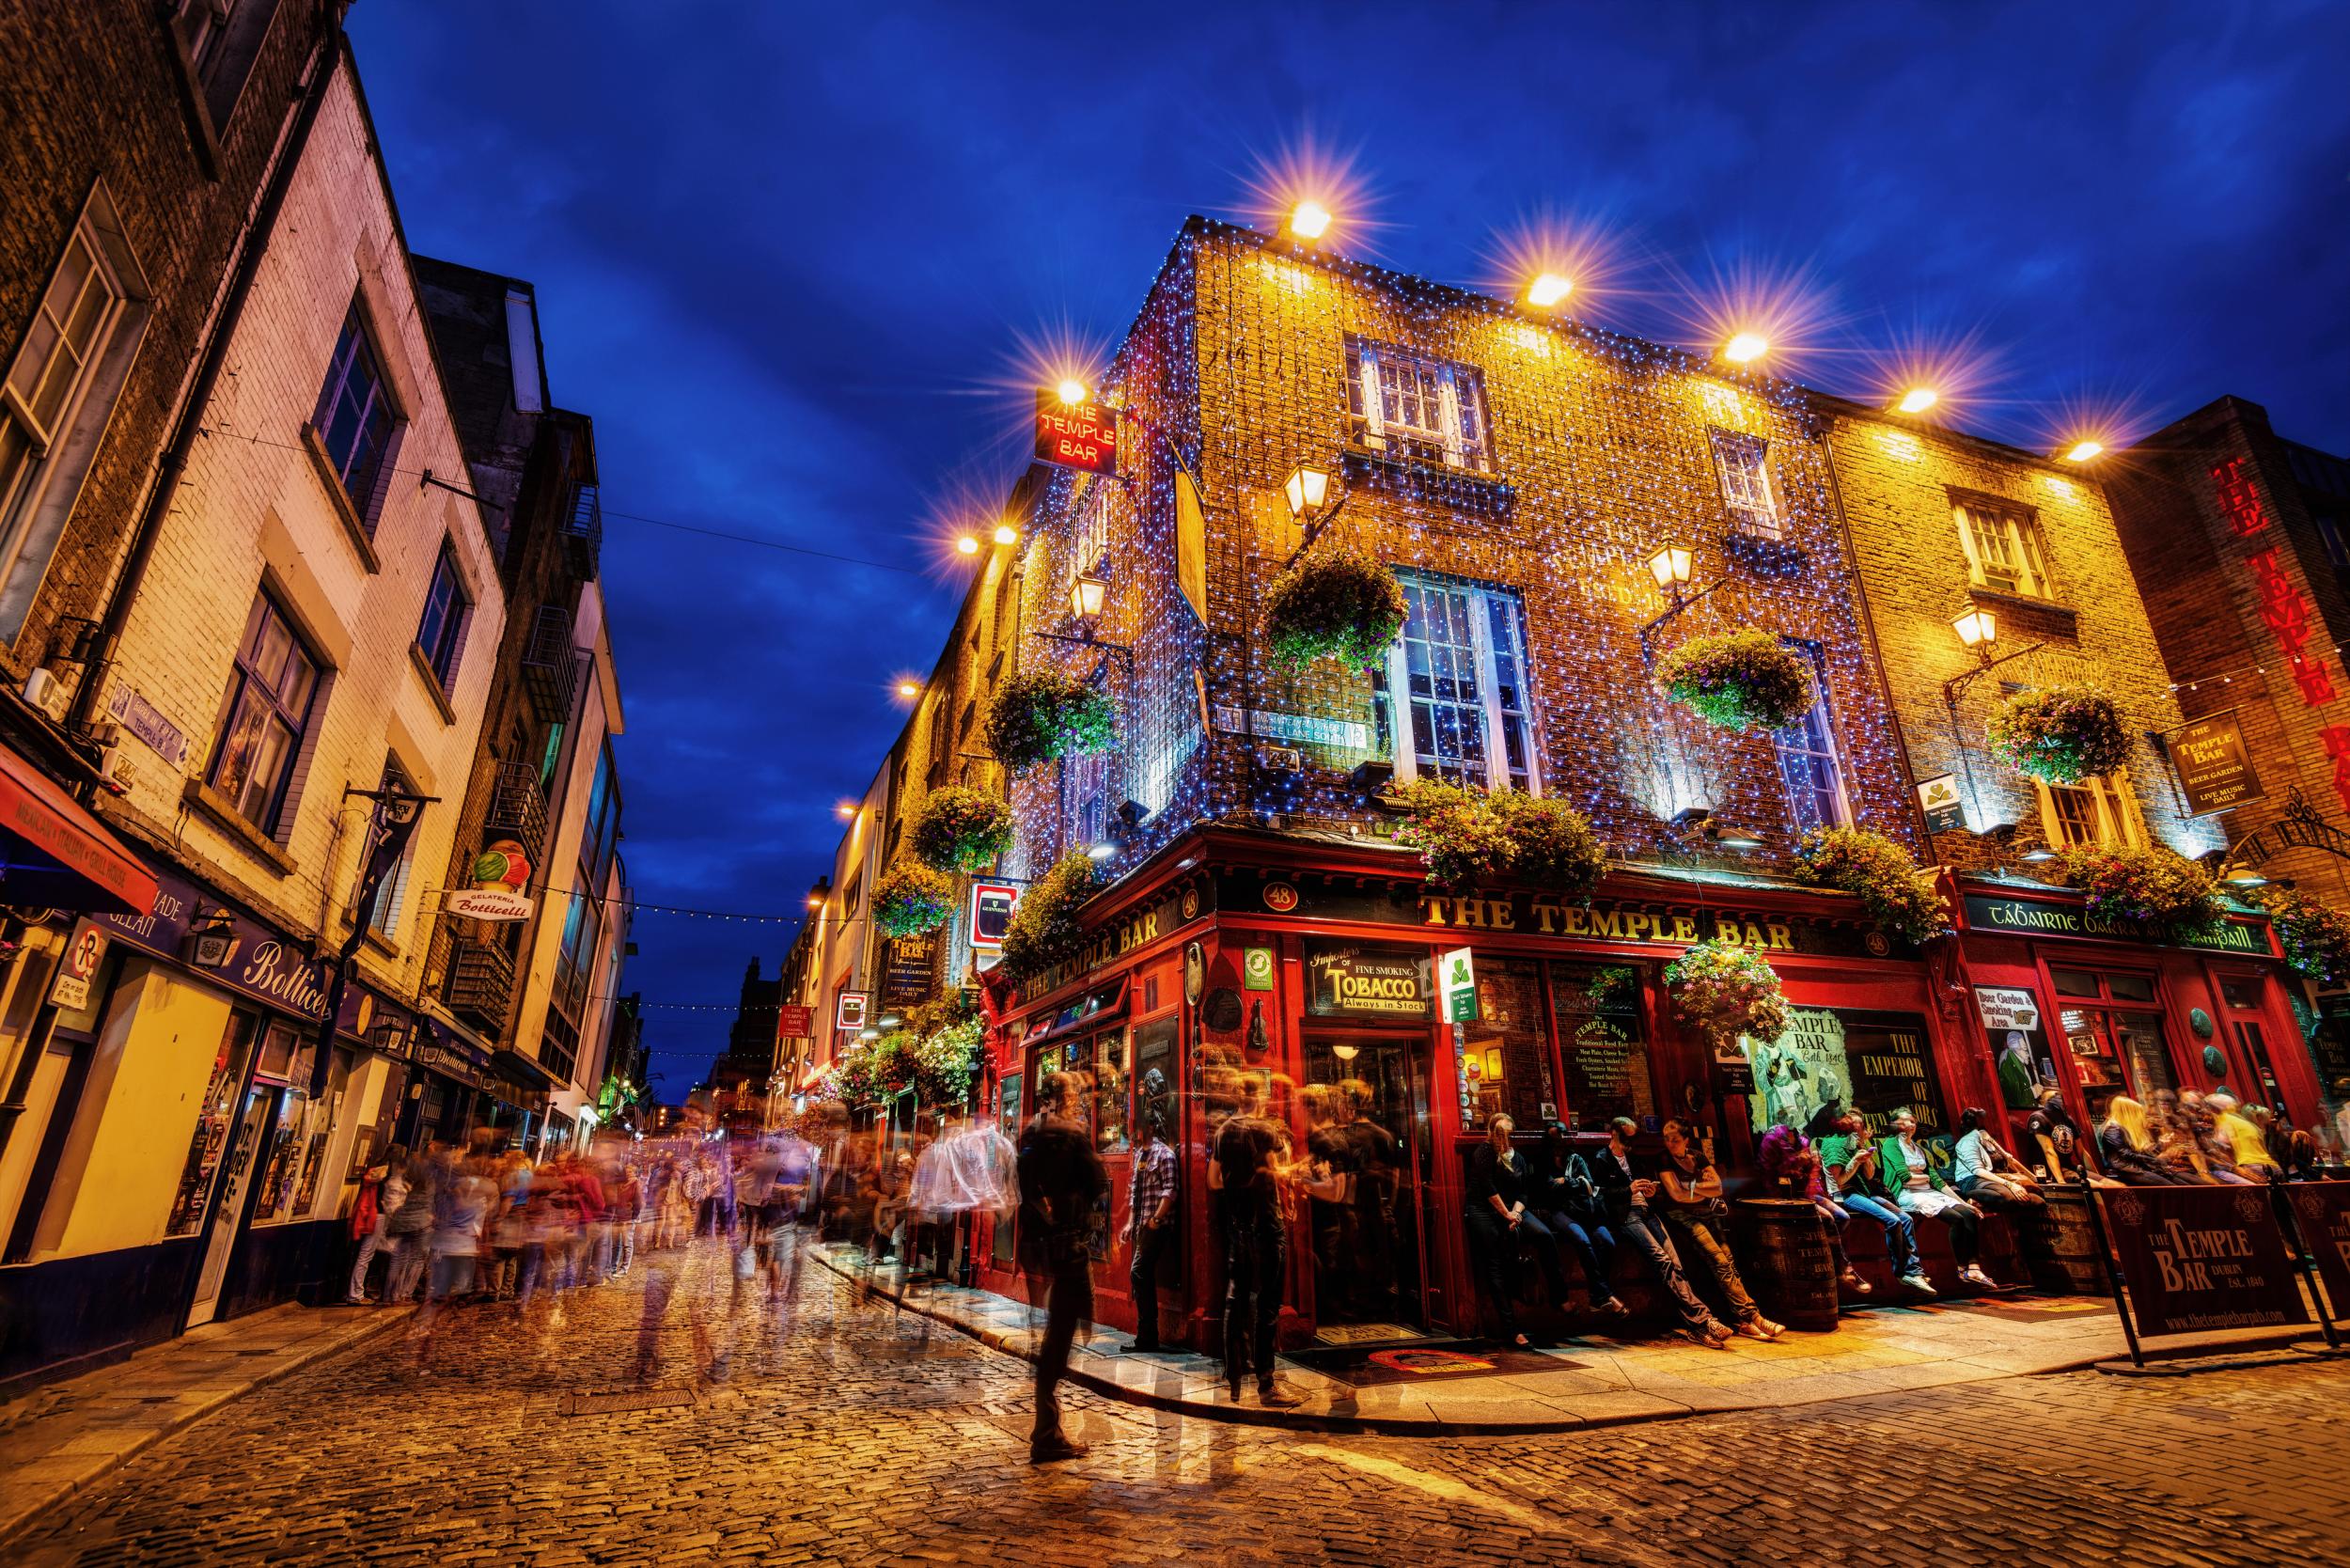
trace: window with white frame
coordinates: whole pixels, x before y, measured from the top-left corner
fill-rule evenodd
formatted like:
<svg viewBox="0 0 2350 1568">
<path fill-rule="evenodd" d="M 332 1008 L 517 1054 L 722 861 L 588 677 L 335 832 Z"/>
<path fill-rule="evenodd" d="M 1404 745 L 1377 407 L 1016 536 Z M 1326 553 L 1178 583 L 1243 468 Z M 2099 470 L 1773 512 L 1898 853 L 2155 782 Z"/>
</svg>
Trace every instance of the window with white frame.
<svg viewBox="0 0 2350 1568">
<path fill-rule="evenodd" d="M 1101 574 L 1106 570 L 1104 558 L 1108 551 L 1111 523 L 1110 503 L 1111 480 L 1097 478 L 1092 483 L 1079 511 L 1074 555 L 1075 572 Z"/>
<path fill-rule="evenodd" d="M 0 567 L 13 567 L 28 538 L 33 509 L 53 457 L 83 411 L 113 336 L 123 318 L 128 294 L 93 220 L 99 213 L 95 203 L 72 231 L 4 381 L 0 381 Z M 102 425 L 106 409 L 91 409 L 87 413 Z"/>
<path fill-rule="evenodd" d="M 1814 828 L 1849 825 L 1850 816 L 1830 710 L 1825 663 L 1817 644 L 1791 643 L 1788 647 L 1811 668 L 1818 698 L 1807 713 L 1792 724 L 1774 732 L 1774 742 L 1794 824 L 1799 833 Z"/>
<path fill-rule="evenodd" d="M 2060 849 L 2075 847 L 2142 847 L 2148 842 L 2142 813 L 2125 767 L 2110 774 L 2085 778 L 2073 785 L 2052 785 L 2034 781 L 2048 845 Z"/>
<path fill-rule="evenodd" d="M 1409 609 L 1403 632 L 1389 652 L 1375 696 L 1381 737 L 1402 782 L 1422 777 L 1540 792 L 1519 596 L 1505 588 L 1414 572 L 1400 572 Z"/>
<path fill-rule="evenodd" d="M 1714 428 L 1708 432 L 1722 493 L 1735 524 L 1743 530 L 1768 538 L 1778 538 L 1781 530 L 1780 519 L 1769 475 L 1767 442 L 1759 437 Z"/>
<path fill-rule="evenodd" d="M 1350 338 L 1347 343 L 1348 403 L 1353 429 L 1367 445 L 1482 473 L 1492 468 L 1480 373 L 1469 366 L 1416 354 L 1395 347 Z"/>
<path fill-rule="evenodd" d="M 2037 516 L 2027 509 L 1997 505 L 1974 496 L 1954 503 L 1954 511 L 1973 586 L 2002 593 L 2040 599 L 2054 599 L 2054 588 L 2047 569 L 2044 539 Z"/>
</svg>

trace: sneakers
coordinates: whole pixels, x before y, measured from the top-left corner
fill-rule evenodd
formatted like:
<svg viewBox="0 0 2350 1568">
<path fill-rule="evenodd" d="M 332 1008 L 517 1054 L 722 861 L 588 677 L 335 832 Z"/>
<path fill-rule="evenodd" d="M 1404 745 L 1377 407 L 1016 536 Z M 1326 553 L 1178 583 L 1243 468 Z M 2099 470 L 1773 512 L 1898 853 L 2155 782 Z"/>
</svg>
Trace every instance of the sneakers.
<svg viewBox="0 0 2350 1568">
<path fill-rule="evenodd" d="M 1782 1325 L 1758 1314 L 1753 1317 L 1741 1320 L 1734 1327 L 1735 1334 L 1767 1342 L 1778 1340 L 1785 1331 Z"/>
<path fill-rule="evenodd" d="M 1057 1434 L 1047 1438 L 1032 1440 L 1029 1461 L 1032 1465 L 1051 1464 L 1082 1458 L 1089 1451 L 1088 1447 Z"/>
<path fill-rule="evenodd" d="M 1293 1394 L 1275 1383 L 1267 1382 L 1258 1385 L 1259 1403 L 1264 1407 L 1279 1409 L 1295 1408 L 1303 1403 L 1300 1397 Z"/>
<path fill-rule="evenodd" d="M 1611 1297 L 1596 1306 L 1596 1311 L 1603 1317 L 1612 1321 L 1625 1319 L 1630 1316 L 1629 1310 L 1619 1298 Z"/>
<path fill-rule="evenodd" d="M 1675 1331 L 1679 1337 L 1699 1347 L 1716 1350 L 1727 1350 L 1732 1331 L 1716 1322 L 1703 1327 L 1684 1326 Z"/>
<path fill-rule="evenodd" d="M 1839 1282 L 1841 1287 L 1859 1295 L 1867 1295 L 1872 1293 L 1872 1287 L 1854 1270 L 1848 1267 L 1841 1272 Z"/>
<path fill-rule="evenodd" d="M 1919 1270 L 1902 1277 L 1901 1283 L 1911 1291 L 1929 1298 L 1935 1297 L 1937 1294 L 1923 1272 Z"/>
</svg>

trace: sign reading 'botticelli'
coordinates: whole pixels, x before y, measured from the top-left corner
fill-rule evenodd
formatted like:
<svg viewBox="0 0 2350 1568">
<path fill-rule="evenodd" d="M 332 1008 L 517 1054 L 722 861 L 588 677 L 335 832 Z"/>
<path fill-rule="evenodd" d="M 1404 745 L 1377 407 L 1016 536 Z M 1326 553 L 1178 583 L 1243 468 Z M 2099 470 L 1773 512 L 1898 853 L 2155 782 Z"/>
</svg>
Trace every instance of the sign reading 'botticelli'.
<svg viewBox="0 0 2350 1568">
<path fill-rule="evenodd" d="M 2170 734 L 2169 746 L 2190 815 L 2200 816 L 2220 811 L 2263 796 L 2264 792 L 2251 766 L 2233 711 L 2195 720 Z"/>
<path fill-rule="evenodd" d="M 1038 390 L 1034 457 L 1041 462 L 1103 475 L 1115 473 L 1118 448 L 1118 412 L 1094 401 L 1064 404 L 1052 389 Z"/>
<path fill-rule="evenodd" d="M 2138 1333 L 2150 1336 L 2293 1325 L 2310 1320 L 2266 1188 L 2237 1186 L 2170 1186 L 2100 1190 Z"/>
<path fill-rule="evenodd" d="M 1434 994 L 1429 954 L 1410 949 L 1308 943 L 1306 950 L 1308 974 L 1308 1011 L 1318 1015 L 1366 1015 L 1430 1019 Z"/>
</svg>

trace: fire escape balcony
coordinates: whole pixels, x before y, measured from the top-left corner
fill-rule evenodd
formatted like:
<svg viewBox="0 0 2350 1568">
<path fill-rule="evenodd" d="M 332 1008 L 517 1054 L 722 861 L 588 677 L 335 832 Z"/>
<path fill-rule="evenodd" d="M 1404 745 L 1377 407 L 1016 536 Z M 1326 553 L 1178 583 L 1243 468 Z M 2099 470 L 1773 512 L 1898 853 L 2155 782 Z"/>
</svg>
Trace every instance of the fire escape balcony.
<svg viewBox="0 0 2350 1568">
<path fill-rule="evenodd" d="M 525 685 L 537 717 L 547 723 L 568 721 L 576 690 L 580 665 L 579 653 L 572 639 L 572 613 L 567 607 L 553 604 L 541 605 L 523 652 L 522 667 Z"/>
<path fill-rule="evenodd" d="M 578 484 L 573 487 L 571 505 L 561 532 L 569 568 L 581 580 L 592 580 L 598 573 L 603 525 L 599 485 Z"/>
<path fill-rule="evenodd" d="M 537 771 L 523 763 L 500 760 L 496 768 L 483 826 L 483 840 L 510 839 L 522 845 L 532 862 L 540 860 L 547 825 L 546 804 Z"/>
<path fill-rule="evenodd" d="M 515 962 L 501 944 L 460 937 L 453 941 L 446 988 L 446 1000 L 451 1011 L 494 1036 L 507 1026 L 515 979 Z"/>
</svg>

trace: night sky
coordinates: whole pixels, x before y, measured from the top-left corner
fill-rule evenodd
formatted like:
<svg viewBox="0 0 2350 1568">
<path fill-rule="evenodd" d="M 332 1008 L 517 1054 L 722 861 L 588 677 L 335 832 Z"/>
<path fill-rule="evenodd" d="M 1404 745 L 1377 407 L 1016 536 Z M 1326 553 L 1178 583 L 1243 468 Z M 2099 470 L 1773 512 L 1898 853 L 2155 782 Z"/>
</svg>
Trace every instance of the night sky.
<svg viewBox="0 0 2350 1568">
<path fill-rule="evenodd" d="M 350 23 L 411 245 L 536 282 L 554 399 L 595 417 L 606 510 L 603 574 L 624 699 L 622 850 L 639 899 L 718 910 L 791 913 L 833 855 L 836 800 L 862 792 L 901 722 L 888 678 L 929 668 L 961 588 L 946 537 L 989 512 L 1019 472 L 1036 361 L 1073 342 L 1105 359 L 1189 212 L 1266 221 L 1285 170 L 1341 174 L 1331 248 L 1450 282 L 1509 288 L 1514 237 L 1555 231 L 1575 258 L 1574 315 L 1679 342 L 1709 340 L 1726 298 L 1772 316 L 1776 368 L 1832 391 L 1877 396 L 1921 354 L 1966 427 L 2040 448 L 2092 428 L 2112 443 L 2231 393 L 2265 404 L 2281 434 L 2350 451 L 2350 9 L 2337 5 L 1377 6 L 938 7 L 363 0 Z M 793 929 L 640 914 L 623 985 L 655 1003 L 728 1003 L 752 956 L 773 973 Z M 658 1089 L 680 1099 L 725 1043 L 728 1011 L 648 1011 Z M 878 570 L 715 534 L 903 567 Z"/>
</svg>

